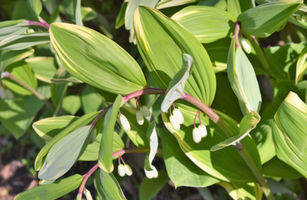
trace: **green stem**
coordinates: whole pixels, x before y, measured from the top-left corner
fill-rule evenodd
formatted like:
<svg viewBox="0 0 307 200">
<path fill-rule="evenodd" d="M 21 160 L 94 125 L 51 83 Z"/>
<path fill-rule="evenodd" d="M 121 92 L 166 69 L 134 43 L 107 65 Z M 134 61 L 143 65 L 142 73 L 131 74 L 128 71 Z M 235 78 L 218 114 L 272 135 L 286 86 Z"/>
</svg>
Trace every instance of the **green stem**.
<svg viewBox="0 0 307 200">
<path fill-rule="evenodd" d="M 10 79 L 23 87 L 28 90 L 39 99 L 44 102 L 47 107 L 48 107 L 53 113 L 55 109 L 54 108 L 53 104 L 52 104 L 41 94 L 33 88 L 23 82 L 14 76 L 12 75 L 8 72 L 3 72 L 2 75 L 4 77 L 6 77 Z"/>
</svg>

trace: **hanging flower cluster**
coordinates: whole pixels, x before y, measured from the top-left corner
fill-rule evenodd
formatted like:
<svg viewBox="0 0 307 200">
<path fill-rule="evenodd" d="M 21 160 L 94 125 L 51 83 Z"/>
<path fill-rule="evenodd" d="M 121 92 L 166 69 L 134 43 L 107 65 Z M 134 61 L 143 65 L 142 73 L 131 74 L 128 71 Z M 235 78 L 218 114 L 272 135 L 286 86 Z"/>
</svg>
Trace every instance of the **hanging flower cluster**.
<svg viewBox="0 0 307 200">
<path fill-rule="evenodd" d="M 118 172 L 119 176 L 123 177 L 124 176 L 126 175 L 131 176 L 133 173 L 131 167 L 127 164 L 125 163 L 121 156 L 118 159 L 119 164 L 118 167 Z M 121 161 L 125 164 L 121 164 L 120 160 L 123 160 Z"/>
<path fill-rule="evenodd" d="M 180 110 L 176 108 L 175 107 L 173 103 L 174 110 L 173 108 L 173 112 L 171 112 L 171 107 L 169 108 L 170 112 L 170 116 L 169 121 L 170 121 L 172 126 L 176 131 L 180 130 L 180 125 L 183 124 L 184 120 L 184 118 Z"/>
</svg>

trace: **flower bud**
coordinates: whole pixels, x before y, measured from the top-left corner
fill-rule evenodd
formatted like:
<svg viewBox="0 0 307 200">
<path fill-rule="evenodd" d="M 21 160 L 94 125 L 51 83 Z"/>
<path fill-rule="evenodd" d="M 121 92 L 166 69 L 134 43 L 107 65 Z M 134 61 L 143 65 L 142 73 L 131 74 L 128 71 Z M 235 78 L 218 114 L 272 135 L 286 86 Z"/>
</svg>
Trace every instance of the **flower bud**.
<svg viewBox="0 0 307 200">
<path fill-rule="evenodd" d="M 207 135 L 207 129 L 205 125 L 202 124 L 201 123 L 198 127 L 199 130 L 202 138 L 206 137 Z"/>
<path fill-rule="evenodd" d="M 84 188 L 83 192 L 86 197 L 86 200 L 93 200 L 93 199 L 89 190 L 85 189 Z"/>
<path fill-rule="evenodd" d="M 126 173 L 125 170 L 124 165 L 120 164 L 118 166 L 118 172 L 119 176 L 123 177 L 123 175 L 124 177 Z"/>
<path fill-rule="evenodd" d="M 124 167 L 125 173 L 129 176 L 131 176 L 133 172 L 132 171 L 131 167 L 129 165 L 125 164 Z"/>
<path fill-rule="evenodd" d="M 131 129 L 130 124 L 128 120 L 123 114 L 119 114 L 119 118 L 123 129 L 124 129 L 125 132 L 129 132 Z"/>
<path fill-rule="evenodd" d="M 158 176 L 158 171 L 154 168 L 153 170 L 149 171 L 147 171 L 144 167 L 144 170 L 146 177 L 150 179 L 155 178 L 159 177 Z"/>
<path fill-rule="evenodd" d="M 140 109 L 140 110 L 142 113 L 144 117 L 149 117 L 151 114 L 149 110 L 146 106 L 142 106 Z"/>
<path fill-rule="evenodd" d="M 173 111 L 173 114 L 176 118 L 179 124 L 183 124 L 184 120 L 184 118 L 180 110 L 175 108 Z"/>
<path fill-rule="evenodd" d="M 193 131 L 193 139 L 195 143 L 199 143 L 201 140 L 202 139 L 200 131 L 198 128 L 194 128 Z"/>
<path fill-rule="evenodd" d="M 249 54 L 251 53 L 251 48 L 249 44 L 245 38 L 241 38 L 240 41 L 243 48 L 246 53 Z"/>
<path fill-rule="evenodd" d="M 180 130 L 180 124 L 178 123 L 177 118 L 173 115 L 170 116 L 170 121 L 172 126 L 176 131 Z"/>
<path fill-rule="evenodd" d="M 139 125 L 143 125 L 144 121 L 144 118 L 141 111 L 137 111 L 136 114 L 136 118 Z"/>
</svg>

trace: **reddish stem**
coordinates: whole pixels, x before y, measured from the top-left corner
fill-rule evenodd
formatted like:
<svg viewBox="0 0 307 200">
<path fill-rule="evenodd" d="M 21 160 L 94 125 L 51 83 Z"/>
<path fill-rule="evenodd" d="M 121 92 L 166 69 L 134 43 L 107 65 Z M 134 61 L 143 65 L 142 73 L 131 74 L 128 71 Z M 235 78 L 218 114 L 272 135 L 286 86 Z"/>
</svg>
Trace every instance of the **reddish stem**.
<svg viewBox="0 0 307 200">
<path fill-rule="evenodd" d="M 43 22 L 32 21 L 28 20 L 28 24 L 31 25 L 43 27 L 49 30 L 50 26 L 47 22 L 43 21 Z"/>
</svg>

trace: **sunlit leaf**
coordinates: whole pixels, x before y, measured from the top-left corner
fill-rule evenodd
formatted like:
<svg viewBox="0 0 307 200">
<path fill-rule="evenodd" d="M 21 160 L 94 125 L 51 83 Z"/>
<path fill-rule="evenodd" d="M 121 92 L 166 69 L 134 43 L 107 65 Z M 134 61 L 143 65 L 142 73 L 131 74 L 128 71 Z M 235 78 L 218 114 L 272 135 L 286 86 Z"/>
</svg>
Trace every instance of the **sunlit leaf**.
<svg viewBox="0 0 307 200">
<path fill-rule="evenodd" d="M 14 35 L 18 35 L 23 33 L 27 30 L 29 25 L 28 24 L 27 20 L 10 20 L 8 21 L 4 21 L 0 22 L 0 41 L 5 39 L 9 37 Z"/>
<path fill-rule="evenodd" d="M 101 169 L 98 169 L 98 172 L 96 173 L 95 180 L 95 187 L 98 195 L 100 199 L 106 199 L 126 200 L 126 199 L 120 186 L 118 182 L 112 173 L 108 173 Z"/>
<path fill-rule="evenodd" d="M 32 57 L 34 58 L 29 58 L 25 60 L 35 73 L 35 77 L 40 80 L 48 83 L 52 83 L 51 82 L 50 80 L 54 77 L 57 70 L 57 67 L 55 61 L 53 57 Z"/>
<path fill-rule="evenodd" d="M 227 1 L 227 12 L 228 12 L 237 18 L 241 13 L 249 9 L 254 7 L 253 2 L 253 0 L 233 0 L 231 1 Z"/>
<path fill-rule="evenodd" d="M 231 37 L 234 29 L 234 23 L 236 20 L 232 15 L 225 11 L 218 8 L 207 6 L 190 6 L 181 10 L 173 15 L 172 18 L 181 24 L 194 34 L 199 41 L 203 43 L 209 43 L 225 37 Z"/>
<path fill-rule="evenodd" d="M 50 36 L 52 45 L 60 58 L 61 62 L 68 72 L 77 78 L 95 87 L 117 94 L 127 94 L 142 89 L 147 85 L 143 74 L 140 68 L 134 59 L 118 45 L 103 35 L 89 28 L 63 23 L 52 23 L 50 30 Z"/>
<path fill-rule="evenodd" d="M 286 98 L 280 106 L 275 115 L 272 123 L 273 131 L 273 138 L 277 155 L 279 159 L 283 161 L 295 169 L 299 172 L 304 176 L 307 177 L 307 170 L 305 166 L 307 165 L 307 156 L 305 152 L 307 139 L 306 127 L 307 113 L 307 107 L 305 103 L 301 101 L 297 94 L 290 92 Z"/>
<path fill-rule="evenodd" d="M 113 136 L 114 128 L 118 114 L 120 106 L 121 106 L 122 98 L 119 94 L 116 99 L 110 108 L 107 112 L 106 117 L 105 115 L 103 123 L 102 136 L 100 146 L 99 156 L 98 161 L 98 166 L 105 171 L 109 173 L 111 173 L 112 172 L 114 168 L 112 160 L 113 146 Z"/>
<path fill-rule="evenodd" d="M 68 134 L 62 138 L 51 147 L 47 155 L 43 165 L 38 174 L 38 178 L 46 180 L 56 180 L 68 171 L 76 161 L 82 154 L 84 150 L 84 145 L 89 144 L 86 141 L 92 128 L 91 125 L 89 125 L 80 128 Z"/>
<path fill-rule="evenodd" d="M 238 16 L 238 21 L 240 21 L 242 30 L 244 33 L 258 37 L 267 37 L 279 29 L 286 21 L 291 14 L 298 10 L 301 5 L 301 0 L 289 0 L 287 1 L 277 1 L 260 5 L 245 11 Z"/>
<path fill-rule="evenodd" d="M 180 69 L 182 65 L 182 54 L 185 53 L 190 55 L 194 61 L 194 66 L 193 71 L 185 86 L 185 92 L 202 101 L 206 105 L 210 105 L 212 102 L 214 97 L 216 85 L 214 71 L 207 53 L 199 41 L 186 29 L 176 22 L 168 18 L 158 11 L 148 7 L 141 7 L 137 8 L 134 17 L 134 29 L 136 34 L 138 49 L 150 73 L 154 78 L 159 87 L 166 88 L 175 75 Z"/>
<path fill-rule="evenodd" d="M 75 175 L 62 179 L 56 181 L 47 185 L 40 185 L 33 188 L 25 191 L 19 194 L 15 197 L 15 200 L 35 199 L 36 200 L 53 200 L 63 196 L 68 193 L 78 188 L 83 180 L 83 176 L 79 175 L 80 174 L 75 174 Z"/>
<path fill-rule="evenodd" d="M 252 129 L 254 129 L 259 122 L 260 120 L 260 115 L 254 111 L 251 111 L 251 112 L 244 116 L 240 123 L 239 132 L 239 134 L 224 141 L 219 143 L 211 148 L 211 151 L 216 151 L 224 148 L 231 145 L 235 145 L 236 143 L 240 141 L 249 134 Z"/>
<path fill-rule="evenodd" d="M 76 112 L 81 108 L 81 100 L 79 96 L 77 95 L 67 95 L 69 96 L 65 96 L 63 100 L 62 105 L 63 110 L 69 114 L 73 115 L 77 113 Z"/>
<path fill-rule="evenodd" d="M 222 183 L 217 183 L 221 186 L 225 188 L 231 197 L 235 200 L 247 199 L 262 200 L 263 193 L 261 188 L 258 183 L 236 183 L 232 182 L 230 183 L 224 182 L 220 182 Z"/>
<path fill-rule="evenodd" d="M 297 85 L 298 82 L 303 76 L 307 69 L 306 59 L 307 57 L 307 47 L 305 47 L 301 52 L 298 59 L 296 66 L 296 76 L 295 81 Z"/>
<path fill-rule="evenodd" d="M 5 68 L 7 66 L 13 63 L 23 59 L 33 54 L 34 52 L 34 50 L 32 49 L 25 49 L 21 50 L 14 51 L 10 50 L 4 50 L 1 52 L 0 61 L 0 69 L 2 72 Z"/>
<path fill-rule="evenodd" d="M 36 45 L 48 43 L 50 42 L 49 35 L 49 33 L 41 32 L 35 32 L 33 33 L 27 33 L 18 35 L 14 35 L 5 39 L 0 42 L 0 49 L 20 50 L 28 48 Z"/>
</svg>

